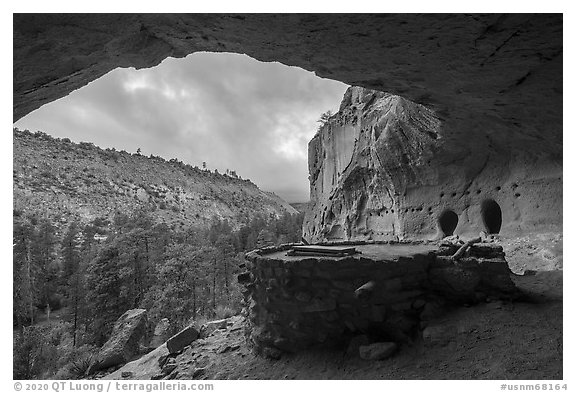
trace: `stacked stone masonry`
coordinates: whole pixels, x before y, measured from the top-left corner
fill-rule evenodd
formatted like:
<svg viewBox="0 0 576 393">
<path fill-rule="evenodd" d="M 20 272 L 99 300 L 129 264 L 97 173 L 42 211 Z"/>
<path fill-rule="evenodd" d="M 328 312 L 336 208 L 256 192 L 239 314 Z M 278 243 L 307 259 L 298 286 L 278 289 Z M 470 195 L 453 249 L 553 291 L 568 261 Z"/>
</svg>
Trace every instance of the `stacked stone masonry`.
<svg viewBox="0 0 576 393">
<path fill-rule="evenodd" d="M 283 257 L 292 245 L 266 248 L 247 253 L 247 270 L 237 278 L 244 287 L 245 313 L 249 320 L 247 331 L 248 340 L 259 352 L 280 351 L 292 352 L 315 346 L 342 346 L 354 335 L 365 334 L 391 341 L 404 342 L 413 338 L 418 333 L 427 305 L 438 303 L 470 304 L 488 298 L 512 298 L 518 294 L 510 278 L 510 272 L 501 247 L 493 243 L 475 244 L 461 259 L 454 261 L 451 257 L 459 247 L 445 243 L 438 246 L 428 243 L 419 242 L 413 245 L 429 245 L 429 251 L 412 253 L 408 256 L 392 256 L 382 259 L 373 259 L 360 254 L 347 257 Z M 390 242 L 355 242 L 357 246 L 370 245 L 395 246 Z"/>
</svg>

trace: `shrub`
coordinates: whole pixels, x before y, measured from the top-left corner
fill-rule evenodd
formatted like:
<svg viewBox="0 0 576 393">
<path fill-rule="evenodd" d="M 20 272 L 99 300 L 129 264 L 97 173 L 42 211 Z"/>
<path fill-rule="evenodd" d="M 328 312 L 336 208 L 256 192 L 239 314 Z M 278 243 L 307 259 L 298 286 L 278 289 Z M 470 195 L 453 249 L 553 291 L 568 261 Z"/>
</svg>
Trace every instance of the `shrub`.
<svg viewBox="0 0 576 393">
<path fill-rule="evenodd" d="M 96 354 L 97 350 L 96 347 L 89 345 L 85 345 L 70 349 L 62 354 L 61 361 L 59 362 L 60 368 L 55 375 L 55 379 L 85 379 L 89 368 L 94 362 L 96 358 Z"/>
<path fill-rule="evenodd" d="M 218 305 L 215 311 L 215 315 L 216 319 L 221 319 L 228 318 L 232 316 L 236 315 L 236 313 L 231 307 L 227 305 L 223 306 L 224 305 Z"/>
</svg>

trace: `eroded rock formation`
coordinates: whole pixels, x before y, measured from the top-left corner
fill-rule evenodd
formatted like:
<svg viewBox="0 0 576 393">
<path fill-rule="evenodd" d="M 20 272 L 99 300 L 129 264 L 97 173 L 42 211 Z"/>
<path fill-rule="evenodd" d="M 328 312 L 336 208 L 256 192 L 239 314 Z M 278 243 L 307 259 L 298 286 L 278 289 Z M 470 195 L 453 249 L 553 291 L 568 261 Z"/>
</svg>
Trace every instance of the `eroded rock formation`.
<svg viewBox="0 0 576 393">
<path fill-rule="evenodd" d="M 277 61 L 316 72 L 319 76 L 339 80 L 349 84 L 393 93 L 436 110 L 442 118 L 467 119 L 469 113 L 481 114 L 494 123 L 505 123 L 527 135 L 545 135 L 549 138 L 561 138 L 562 104 L 562 14 L 292 14 L 288 15 L 252 14 L 236 15 L 224 14 L 14 14 L 14 121 L 46 103 L 66 95 L 118 67 L 151 68 L 167 57 L 182 57 L 197 51 L 245 53 L 261 61 Z"/>
<path fill-rule="evenodd" d="M 306 230 L 311 239 L 428 236 L 436 231 L 443 208 L 455 211 L 442 218 L 444 232 L 477 231 L 482 204 L 488 213 L 488 231 L 522 230 L 561 223 L 562 143 L 562 14 L 353 14 L 232 15 L 216 14 L 91 14 L 18 14 L 14 16 L 14 120 L 18 119 L 43 104 L 59 98 L 118 67 L 152 67 L 167 57 L 182 57 L 197 51 L 245 53 L 261 61 L 276 61 L 314 71 L 320 76 L 404 97 L 392 97 L 387 94 L 355 91 L 348 94 L 341 112 L 312 143 L 312 195 L 316 208 Z"/>
<path fill-rule="evenodd" d="M 312 205 L 307 216 L 304 235 L 309 241 L 363 239 L 386 240 L 412 238 L 434 239 L 454 234 L 503 233 L 518 233 L 562 225 L 562 159 L 559 141 L 542 136 L 535 139 L 527 135 L 520 129 L 511 129 L 505 124 L 495 122 L 489 116 L 477 115 L 457 122 L 441 120 L 437 112 L 398 96 L 352 86 L 346 93 L 339 111 L 319 131 L 309 145 L 309 165 Z"/>
</svg>

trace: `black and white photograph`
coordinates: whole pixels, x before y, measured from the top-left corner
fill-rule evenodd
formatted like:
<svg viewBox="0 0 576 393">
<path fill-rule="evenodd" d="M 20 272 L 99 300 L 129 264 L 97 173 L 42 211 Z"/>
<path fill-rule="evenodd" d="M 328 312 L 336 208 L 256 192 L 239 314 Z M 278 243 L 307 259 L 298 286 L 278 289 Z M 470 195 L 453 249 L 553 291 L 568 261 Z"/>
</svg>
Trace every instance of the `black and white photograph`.
<svg viewBox="0 0 576 393">
<path fill-rule="evenodd" d="M 492 381 L 486 391 L 570 389 L 564 355 L 563 268 L 563 13 L 303 13 L 195 13 L 191 3 L 187 13 L 13 13 L 12 250 L 12 380 L 6 389 L 68 391 L 127 391 L 147 382 L 159 390 L 233 390 L 219 381 L 322 380 L 382 381 L 368 389 L 384 391 L 387 381 L 446 381 Z"/>
</svg>

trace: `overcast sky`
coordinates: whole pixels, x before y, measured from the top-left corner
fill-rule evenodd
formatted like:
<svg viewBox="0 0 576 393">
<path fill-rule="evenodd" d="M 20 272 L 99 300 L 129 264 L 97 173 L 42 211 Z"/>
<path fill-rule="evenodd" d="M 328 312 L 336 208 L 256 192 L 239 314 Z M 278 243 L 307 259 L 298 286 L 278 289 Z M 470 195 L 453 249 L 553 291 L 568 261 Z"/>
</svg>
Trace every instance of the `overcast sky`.
<svg viewBox="0 0 576 393">
<path fill-rule="evenodd" d="M 307 144 L 316 131 L 321 113 L 330 110 L 336 112 L 347 86 L 340 82 L 319 78 L 310 72 L 276 63 L 262 63 L 245 55 L 233 54 L 195 53 L 184 59 L 167 59 L 155 68 L 142 70 L 118 69 L 61 99 L 46 105 L 18 121 L 15 126 L 21 129 L 40 130 L 57 137 L 67 137 L 77 142 L 88 141 L 104 148 L 109 147 L 134 152 L 140 147 L 144 155 L 159 155 L 167 159 L 176 158 L 187 163 L 200 166 L 204 160 L 211 170 L 236 170 L 241 177 L 250 179 L 262 189 L 274 192 L 290 202 L 302 202 L 310 199 L 307 166 Z"/>
</svg>

